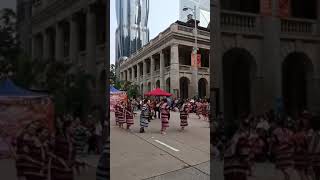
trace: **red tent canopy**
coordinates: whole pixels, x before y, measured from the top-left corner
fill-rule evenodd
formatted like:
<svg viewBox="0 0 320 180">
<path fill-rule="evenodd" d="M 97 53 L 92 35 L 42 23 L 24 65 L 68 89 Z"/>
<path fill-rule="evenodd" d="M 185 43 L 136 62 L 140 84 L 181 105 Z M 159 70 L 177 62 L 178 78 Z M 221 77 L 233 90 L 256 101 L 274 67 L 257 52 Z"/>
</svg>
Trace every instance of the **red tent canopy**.
<svg viewBox="0 0 320 180">
<path fill-rule="evenodd" d="M 156 89 L 155 89 L 145 94 L 145 96 L 167 96 L 168 97 L 173 95 L 159 88 L 158 88 Z"/>
</svg>

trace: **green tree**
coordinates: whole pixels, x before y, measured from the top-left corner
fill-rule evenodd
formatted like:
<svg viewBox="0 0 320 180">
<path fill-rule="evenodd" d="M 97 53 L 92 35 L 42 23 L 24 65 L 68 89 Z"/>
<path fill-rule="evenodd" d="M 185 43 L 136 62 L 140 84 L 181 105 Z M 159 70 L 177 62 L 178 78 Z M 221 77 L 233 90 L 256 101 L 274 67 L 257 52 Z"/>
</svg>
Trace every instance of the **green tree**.
<svg viewBox="0 0 320 180">
<path fill-rule="evenodd" d="M 113 85 L 117 83 L 118 81 L 116 75 L 115 65 L 113 64 L 111 64 L 110 66 L 109 79 L 110 77 L 109 81 L 111 85 Z"/>
<path fill-rule="evenodd" d="M 12 71 L 12 64 L 14 60 L 16 60 L 19 55 L 19 51 L 17 42 L 16 29 L 16 16 L 15 12 L 11 9 L 1 9 L 0 12 L 0 70 L 1 68 L 0 74 L 1 72 L 0 77 L 7 74 L 11 71 Z"/>
</svg>

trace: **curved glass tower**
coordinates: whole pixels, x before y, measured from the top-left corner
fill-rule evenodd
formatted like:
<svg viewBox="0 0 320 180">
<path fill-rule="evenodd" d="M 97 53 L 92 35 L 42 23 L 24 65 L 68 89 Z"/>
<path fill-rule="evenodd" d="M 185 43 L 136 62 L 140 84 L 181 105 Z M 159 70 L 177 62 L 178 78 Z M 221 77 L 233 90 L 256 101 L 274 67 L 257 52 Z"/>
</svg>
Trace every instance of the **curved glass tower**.
<svg viewBox="0 0 320 180">
<path fill-rule="evenodd" d="M 124 56 L 128 57 L 139 49 L 147 43 L 149 42 L 149 30 L 147 26 L 148 25 L 149 5 L 149 0 L 116 0 L 116 7 L 117 19 L 118 27 L 116 31 L 116 66 L 119 62 L 119 59 Z"/>
</svg>

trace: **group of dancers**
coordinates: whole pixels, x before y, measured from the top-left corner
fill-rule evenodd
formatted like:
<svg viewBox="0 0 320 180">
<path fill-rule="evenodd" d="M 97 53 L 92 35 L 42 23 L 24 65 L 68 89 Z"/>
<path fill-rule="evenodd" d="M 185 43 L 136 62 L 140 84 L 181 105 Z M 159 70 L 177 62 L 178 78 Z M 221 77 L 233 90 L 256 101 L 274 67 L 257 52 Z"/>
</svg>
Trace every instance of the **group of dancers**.
<svg viewBox="0 0 320 180">
<path fill-rule="evenodd" d="M 40 121 L 36 120 L 28 124 L 18 136 L 13 146 L 16 152 L 12 152 L 16 161 L 17 179 L 34 180 L 45 180 L 49 179 L 54 180 L 74 180 L 74 169 L 76 169 L 79 174 L 80 168 L 84 168 L 86 164 L 77 160 L 76 159 L 76 149 L 74 145 L 74 139 L 73 134 L 75 125 L 69 121 L 64 122 L 62 128 L 57 130 L 55 135 L 51 134 L 47 128 Z"/>
<path fill-rule="evenodd" d="M 267 156 L 272 157 L 271 160 L 275 165 L 276 169 L 282 172 L 284 180 L 290 180 L 293 175 L 290 170 L 294 169 L 302 180 L 320 180 L 320 124 L 319 119 L 307 112 L 303 112 L 297 120 L 295 126 L 291 126 L 285 118 L 278 119 L 275 126 L 270 132 L 270 138 L 267 140 L 263 139 L 256 130 L 250 128 L 250 118 L 247 116 L 242 116 L 240 122 L 240 126 L 231 137 L 225 146 L 224 159 L 224 176 L 226 180 L 232 180 L 236 179 L 241 180 L 245 180 L 252 175 L 252 169 L 259 156 L 263 153 L 268 154 Z M 268 146 L 266 151 L 262 149 Z"/>
<path fill-rule="evenodd" d="M 203 116 L 205 120 L 208 120 L 209 110 L 209 103 L 204 100 L 200 100 L 196 102 L 190 101 L 188 100 L 182 101 L 182 104 L 180 108 L 172 108 L 169 104 L 167 99 L 165 97 L 160 101 L 153 101 L 146 99 L 143 100 L 141 105 L 140 124 L 140 133 L 144 133 L 146 128 L 149 126 L 149 122 L 153 119 L 154 115 L 156 115 L 156 111 L 160 112 L 161 125 L 161 129 L 160 134 L 166 134 L 166 130 L 169 128 L 170 112 L 171 110 L 180 112 L 180 120 L 181 132 L 188 126 L 188 122 L 189 114 L 195 109 L 197 116 L 198 114 L 199 119 Z M 130 131 L 130 127 L 134 124 L 134 120 L 135 114 L 133 110 L 132 106 L 130 102 L 120 102 L 115 105 L 115 117 L 116 123 L 120 128 L 124 128 L 124 124 L 127 124 L 126 129 Z"/>
</svg>

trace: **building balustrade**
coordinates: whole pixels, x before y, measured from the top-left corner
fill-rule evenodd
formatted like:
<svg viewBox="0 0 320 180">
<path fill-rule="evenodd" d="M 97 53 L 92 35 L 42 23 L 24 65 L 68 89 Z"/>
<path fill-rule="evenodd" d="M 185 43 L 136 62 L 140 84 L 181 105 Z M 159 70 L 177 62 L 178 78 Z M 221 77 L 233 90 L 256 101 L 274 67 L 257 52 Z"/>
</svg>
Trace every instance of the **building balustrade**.
<svg viewBox="0 0 320 180">
<path fill-rule="evenodd" d="M 160 70 L 156 70 L 155 72 L 154 70 L 154 75 L 160 75 Z"/>
<path fill-rule="evenodd" d="M 179 67 L 181 68 L 178 70 L 183 71 L 191 71 L 191 66 L 185 65 L 180 65 Z"/>
<path fill-rule="evenodd" d="M 301 34 L 302 35 L 313 35 L 317 32 L 316 25 L 317 21 L 313 20 L 304 19 L 292 18 L 284 18 L 286 19 L 281 19 L 281 33 L 289 34 L 293 34 L 297 35 Z"/>
<path fill-rule="evenodd" d="M 221 25 L 222 31 L 240 32 L 251 33 L 260 33 L 261 31 L 260 26 L 261 28 L 261 20 L 260 15 L 251 13 L 247 13 L 234 11 L 222 10 L 221 13 Z"/>
<path fill-rule="evenodd" d="M 204 73 L 209 73 L 209 68 L 207 67 L 201 67 L 197 70 L 199 70 L 199 72 Z"/>
</svg>

